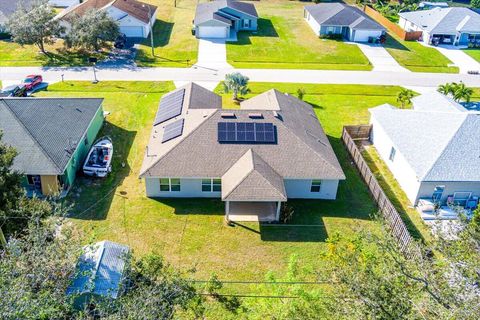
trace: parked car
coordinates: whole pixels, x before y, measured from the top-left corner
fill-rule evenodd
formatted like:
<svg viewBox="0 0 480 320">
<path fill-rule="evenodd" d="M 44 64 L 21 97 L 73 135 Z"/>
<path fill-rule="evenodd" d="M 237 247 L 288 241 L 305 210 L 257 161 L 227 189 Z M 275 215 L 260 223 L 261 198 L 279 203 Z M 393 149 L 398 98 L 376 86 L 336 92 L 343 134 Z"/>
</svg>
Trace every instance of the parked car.
<svg viewBox="0 0 480 320">
<path fill-rule="evenodd" d="M 120 34 L 116 39 L 114 45 L 115 48 L 120 49 L 121 49 L 125 48 L 127 40 L 127 38 L 125 34 Z"/>
<path fill-rule="evenodd" d="M 34 89 L 35 87 L 43 82 L 43 79 L 41 75 L 28 75 L 24 80 L 22 84 L 25 86 L 27 91 Z"/>
<path fill-rule="evenodd" d="M 26 87 L 22 84 L 18 85 L 14 85 L 8 86 L 1 90 L 1 94 L 2 96 L 13 97 L 26 97 L 27 95 L 27 91 Z"/>
</svg>

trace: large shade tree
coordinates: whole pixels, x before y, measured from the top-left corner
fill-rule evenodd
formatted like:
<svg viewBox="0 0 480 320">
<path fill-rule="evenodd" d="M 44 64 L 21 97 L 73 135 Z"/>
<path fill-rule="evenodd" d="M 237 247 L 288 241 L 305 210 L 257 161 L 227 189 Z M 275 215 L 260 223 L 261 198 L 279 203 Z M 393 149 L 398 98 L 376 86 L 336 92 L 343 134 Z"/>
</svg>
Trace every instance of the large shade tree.
<svg viewBox="0 0 480 320">
<path fill-rule="evenodd" d="M 81 16 L 76 16 L 70 21 L 71 27 L 66 38 L 67 45 L 75 47 L 80 47 L 89 50 L 94 50 L 98 51 L 102 47 L 106 46 L 108 41 L 114 41 L 119 34 L 119 25 L 110 17 L 106 11 L 102 10 L 97 10 L 91 9 Z"/>
<path fill-rule="evenodd" d="M 18 8 L 17 11 L 12 14 L 8 20 L 6 25 L 8 31 L 12 36 L 13 41 L 22 45 L 31 44 L 35 45 L 40 49 L 42 53 L 47 53 L 45 46 L 47 44 L 52 44 L 55 42 L 55 38 L 61 35 L 64 30 L 58 19 L 54 19 L 56 15 L 55 10 L 48 4 L 48 0 L 34 0 L 29 7 L 21 4 Z"/>
</svg>

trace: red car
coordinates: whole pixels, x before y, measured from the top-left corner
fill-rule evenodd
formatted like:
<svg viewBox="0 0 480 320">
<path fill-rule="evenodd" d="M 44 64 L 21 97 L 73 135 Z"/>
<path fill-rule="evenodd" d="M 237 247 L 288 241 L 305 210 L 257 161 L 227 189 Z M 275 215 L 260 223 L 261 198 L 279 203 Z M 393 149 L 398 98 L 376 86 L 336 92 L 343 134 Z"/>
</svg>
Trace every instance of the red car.
<svg viewBox="0 0 480 320">
<path fill-rule="evenodd" d="M 37 85 L 41 84 L 43 80 L 41 75 L 29 75 L 24 79 L 23 84 L 26 87 L 27 91 L 31 90 L 37 86 Z"/>
</svg>

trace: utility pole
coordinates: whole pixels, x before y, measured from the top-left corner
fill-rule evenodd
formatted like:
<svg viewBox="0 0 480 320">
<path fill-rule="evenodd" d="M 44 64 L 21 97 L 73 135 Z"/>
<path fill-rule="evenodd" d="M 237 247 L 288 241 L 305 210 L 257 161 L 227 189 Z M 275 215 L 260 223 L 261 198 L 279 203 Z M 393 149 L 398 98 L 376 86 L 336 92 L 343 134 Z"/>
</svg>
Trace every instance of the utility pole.
<svg viewBox="0 0 480 320">
<path fill-rule="evenodd" d="M 148 9 L 149 22 L 150 30 L 150 39 L 151 45 L 152 57 L 155 57 L 154 46 L 153 31 L 152 18 L 151 9 L 150 5 L 142 4 L 142 7 L 145 7 L 145 5 Z"/>
</svg>

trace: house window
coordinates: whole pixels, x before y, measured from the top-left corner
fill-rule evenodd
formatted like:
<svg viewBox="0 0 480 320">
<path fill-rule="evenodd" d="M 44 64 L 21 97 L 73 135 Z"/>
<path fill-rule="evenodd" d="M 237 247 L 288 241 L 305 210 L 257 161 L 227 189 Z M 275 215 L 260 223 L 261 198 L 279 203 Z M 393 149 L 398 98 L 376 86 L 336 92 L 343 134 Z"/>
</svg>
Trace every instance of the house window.
<svg viewBox="0 0 480 320">
<path fill-rule="evenodd" d="M 180 179 L 178 178 L 161 178 L 160 181 L 160 191 L 165 192 L 178 192 L 181 190 L 180 183 Z"/>
<path fill-rule="evenodd" d="M 329 27 L 326 27 L 326 33 L 329 34 L 333 34 L 335 30 L 335 28 L 331 26 L 327 26 Z"/>
<path fill-rule="evenodd" d="M 27 175 L 27 179 L 28 185 L 34 185 L 34 177 L 31 175 Z"/>
<path fill-rule="evenodd" d="M 311 190 L 312 194 L 313 192 L 318 193 L 321 191 L 321 180 L 312 180 L 311 185 Z"/>
<path fill-rule="evenodd" d="M 435 186 L 432 197 L 432 200 L 435 202 L 439 202 L 441 200 L 443 193 L 445 189 L 445 186 L 441 185 L 443 186 Z"/>
<path fill-rule="evenodd" d="M 389 160 L 393 162 L 395 157 L 396 151 L 394 147 L 392 147 L 390 152 L 389 159 Z"/>
<path fill-rule="evenodd" d="M 243 27 L 246 28 L 250 28 L 250 20 L 246 19 L 244 19 L 243 22 Z"/>
<path fill-rule="evenodd" d="M 221 179 L 202 179 L 202 192 L 221 192 Z"/>
</svg>

